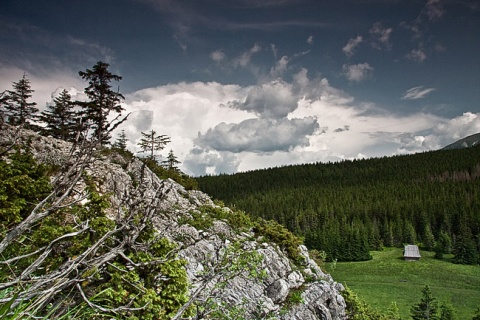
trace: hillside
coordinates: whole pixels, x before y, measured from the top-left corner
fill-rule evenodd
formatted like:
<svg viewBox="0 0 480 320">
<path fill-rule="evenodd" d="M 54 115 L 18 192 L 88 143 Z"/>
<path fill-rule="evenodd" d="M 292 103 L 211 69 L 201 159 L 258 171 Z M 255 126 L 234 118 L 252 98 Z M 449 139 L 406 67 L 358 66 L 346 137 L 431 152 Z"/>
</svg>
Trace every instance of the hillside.
<svg viewBox="0 0 480 320">
<path fill-rule="evenodd" d="M 479 145 L 480 141 L 480 133 L 477 133 L 464 138 L 457 141 L 443 148 L 443 150 L 448 150 L 466 148 L 475 146 Z"/>
<path fill-rule="evenodd" d="M 50 319 L 153 319 L 212 318 L 219 319 L 275 317 L 279 319 L 345 319 L 345 302 L 341 294 L 343 288 L 317 266 L 299 240 L 280 225 L 262 220 L 253 220 L 243 213 L 214 203 L 206 193 L 187 189 L 170 179 L 161 179 L 142 161 L 125 152 L 121 153 L 86 140 L 77 144 L 39 135 L 32 131 L 3 124 L 0 133 L 0 215 L 2 220 L 0 248 L 0 317 L 23 319 L 30 317 Z"/>
<path fill-rule="evenodd" d="M 404 243 L 421 243 L 422 247 L 438 251 L 439 256 L 453 251 L 456 255 L 454 261 L 458 263 L 477 264 L 479 247 L 476 241 L 480 233 L 480 146 L 466 149 L 433 151 L 419 154 L 329 163 L 320 163 L 289 166 L 228 175 L 206 176 L 197 179 L 200 189 L 215 198 L 265 219 L 274 219 L 305 238 L 306 246 L 325 252 L 329 258 L 342 261 L 370 260 L 369 250 L 379 249 L 383 246 L 400 246 Z"/>
</svg>

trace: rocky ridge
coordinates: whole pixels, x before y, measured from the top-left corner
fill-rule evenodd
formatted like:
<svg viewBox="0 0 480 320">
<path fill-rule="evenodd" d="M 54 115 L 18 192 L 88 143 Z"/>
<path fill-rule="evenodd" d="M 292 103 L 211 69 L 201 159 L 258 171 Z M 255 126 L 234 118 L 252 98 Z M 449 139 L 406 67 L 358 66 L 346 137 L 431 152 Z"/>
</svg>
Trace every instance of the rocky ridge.
<svg viewBox="0 0 480 320">
<path fill-rule="evenodd" d="M 179 245 L 178 255 L 187 261 L 186 268 L 193 295 L 199 288 L 198 299 L 202 299 L 202 295 L 211 294 L 216 281 L 220 281 L 214 275 L 207 284 L 204 276 L 207 271 L 214 270 L 218 262 L 222 260 L 230 244 L 242 242 L 242 250 L 256 251 L 262 258 L 259 266 L 263 273 L 263 277 L 259 278 L 248 277 L 241 273 L 227 279 L 224 286 L 215 289 L 216 296 L 228 306 L 242 306 L 248 319 L 272 317 L 279 319 L 345 319 L 345 302 L 340 293 L 343 289 L 342 285 L 335 282 L 330 275 L 324 273 L 310 257 L 304 245 L 299 247 L 303 262 L 295 264 L 279 246 L 255 235 L 252 230 L 238 230 L 222 219 L 214 220 L 208 228 L 199 228 L 185 222 L 195 218 L 192 214 L 201 212 L 201 208 L 209 207 L 232 213 L 229 208 L 217 206 L 209 196 L 199 191 L 187 190 L 171 179 L 161 180 L 137 159 L 128 160 L 114 153 L 104 155 L 100 153 L 88 169 L 88 173 L 94 177 L 102 193 L 111 195 L 110 200 L 112 205 L 109 209 L 109 218 L 114 219 L 121 213 L 121 206 L 127 201 L 135 201 L 135 197 L 151 199 L 155 212 L 153 223 L 156 229 L 165 237 Z M 4 145 L 15 140 L 30 141 L 31 150 L 39 161 L 57 165 L 63 164 L 71 148 L 71 144 L 54 138 L 40 136 L 31 131 L 21 130 L 11 127 L 3 127 L 0 136 L 0 144 Z M 132 193 L 132 185 L 141 181 L 144 192 L 140 195 Z M 294 292 L 301 297 L 293 303 L 289 300 Z M 79 184 L 78 189 L 86 187 Z"/>
</svg>

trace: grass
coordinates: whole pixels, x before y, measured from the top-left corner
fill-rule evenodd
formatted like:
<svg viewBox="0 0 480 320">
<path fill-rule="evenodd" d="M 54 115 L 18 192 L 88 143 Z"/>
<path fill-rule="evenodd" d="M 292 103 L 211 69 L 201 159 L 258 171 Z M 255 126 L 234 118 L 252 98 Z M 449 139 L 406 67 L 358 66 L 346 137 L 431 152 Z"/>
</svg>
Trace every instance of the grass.
<svg viewBox="0 0 480 320">
<path fill-rule="evenodd" d="M 331 273 L 335 281 L 345 284 L 349 287 L 362 299 L 379 311 L 385 311 L 392 302 L 396 302 L 399 308 L 402 319 L 410 319 L 410 307 L 421 300 L 421 292 L 425 285 L 429 285 L 433 295 L 441 302 L 445 301 L 451 303 L 455 309 L 457 319 L 472 319 L 475 312 L 480 305 L 480 267 L 453 264 L 446 259 L 442 260 L 434 259 L 434 252 L 421 251 L 422 258 L 416 262 L 406 262 L 402 259 L 403 249 L 399 248 L 387 248 L 382 251 L 372 251 L 373 260 L 363 262 L 337 262 L 334 269 L 330 263 L 326 265 L 327 271 Z"/>
</svg>

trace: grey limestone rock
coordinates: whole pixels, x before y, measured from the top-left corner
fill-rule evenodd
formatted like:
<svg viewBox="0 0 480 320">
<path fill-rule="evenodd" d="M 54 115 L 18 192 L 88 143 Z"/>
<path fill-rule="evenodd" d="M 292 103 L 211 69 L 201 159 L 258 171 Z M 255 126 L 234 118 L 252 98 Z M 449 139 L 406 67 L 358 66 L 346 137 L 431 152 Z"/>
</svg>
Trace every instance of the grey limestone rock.
<svg viewBox="0 0 480 320">
<path fill-rule="evenodd" d="M 192 212 L 200 213 L 200 208 L 205 206 L 216 207 L 209 196 L 199 191 L 189 191 L 170 179 L 162 180 L 144 166 L 141 160 L 121 161 L 116 154 L 112 156 L 101 156 L 89 166 L 89 174 L 93 175 L 103 193 L 111 195 L 111 211 L 109 216 L 113 219 L 122 212 L 122 206 L 138 199 L 149 202 L 156 210 L 153 224 L 161 234 L 177 244 L 180 248 L 178 255 L 187 261 L 186 268 L 193 293 L 196 289 L 205 287 L 206 292 L 215 287 L 215 275 L 211 276 L 213 280 L 206 285 L 204 275 L 215 268 L 216 263 L 220 261 L 231 243 L 241 240 L 243 244 L 242 250 L 256 251 L 262 258 L 261 267 L 265 277 L 258 279 L 248 277 L 244 272 L 226 280 L 226 285 L 216 289 L 216 297 L 231 306 L 243 306 L 246 319 L 276 318 L 281 319 L 346 319 L 345 310 L 345 302 L 340 293 L 343 287 L 335 282 L 330 275 L 324 273 L 309 256 L 306 246 L 299 247 L 305 263 L 296 266 L 276 244 L 267 242 L 257 242 L 252 230 L 236 230 L 223 220 L 215 220 L 206 230 L 200 230 L 185 222 L 192 218 Z M 0 138 L 0 144 L 8 144 L 9 140 L 33 138 L 34 153 L 38 160 L 60 164 L 67 162 L 71 144 L 49 137 L 41 137 L 28 130 L 20 130 L 19 134 L 15 128 L 7 126 Z M 301 291 L 302 302 L 291 306 L 288 300 L 292 290 Z M 142 184 L 142 193 L 135 192 L 134 184 Z M 284 310 L 288 305 L 291 310 Z"/>
</svg>

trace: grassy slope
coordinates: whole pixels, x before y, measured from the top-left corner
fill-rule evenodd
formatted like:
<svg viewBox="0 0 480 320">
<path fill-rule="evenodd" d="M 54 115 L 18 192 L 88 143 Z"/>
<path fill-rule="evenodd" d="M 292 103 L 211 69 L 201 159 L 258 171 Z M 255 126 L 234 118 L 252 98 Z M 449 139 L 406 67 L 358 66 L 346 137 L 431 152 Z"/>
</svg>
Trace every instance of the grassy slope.
<svg viewBox="0 0 480 320">
<path fill-rule="evenodd" d="M 455 307 L 457 319 L 471 319 L 475 311 L 480 305 L 480 266 L 472 266 L 458 265 L 445 261 L 440 261 L 433 258 L 434 253 L 421 251 L 422 259 L 417 262 L 406 262 L 401 259 L 404 250 L 397 248 L 387 248 L 382 251 L 372 251 L 373 260 L 362 262 L 349 262 L 337 263 L 333 272 L 331 264 L 327 265 L 327 271 L 331 272 L 334 279 L 338 282 L 346 284 L 366 302 L 379 310 L 386 310 L 392 301 L 396 302 L 400 310 L 402 319 L 410 319 L 410 307 L 421 300 L 421 291 L 426 284 L 430 285 L 433 294 L 440 301 L 450 302 Z"/>
</svg>

